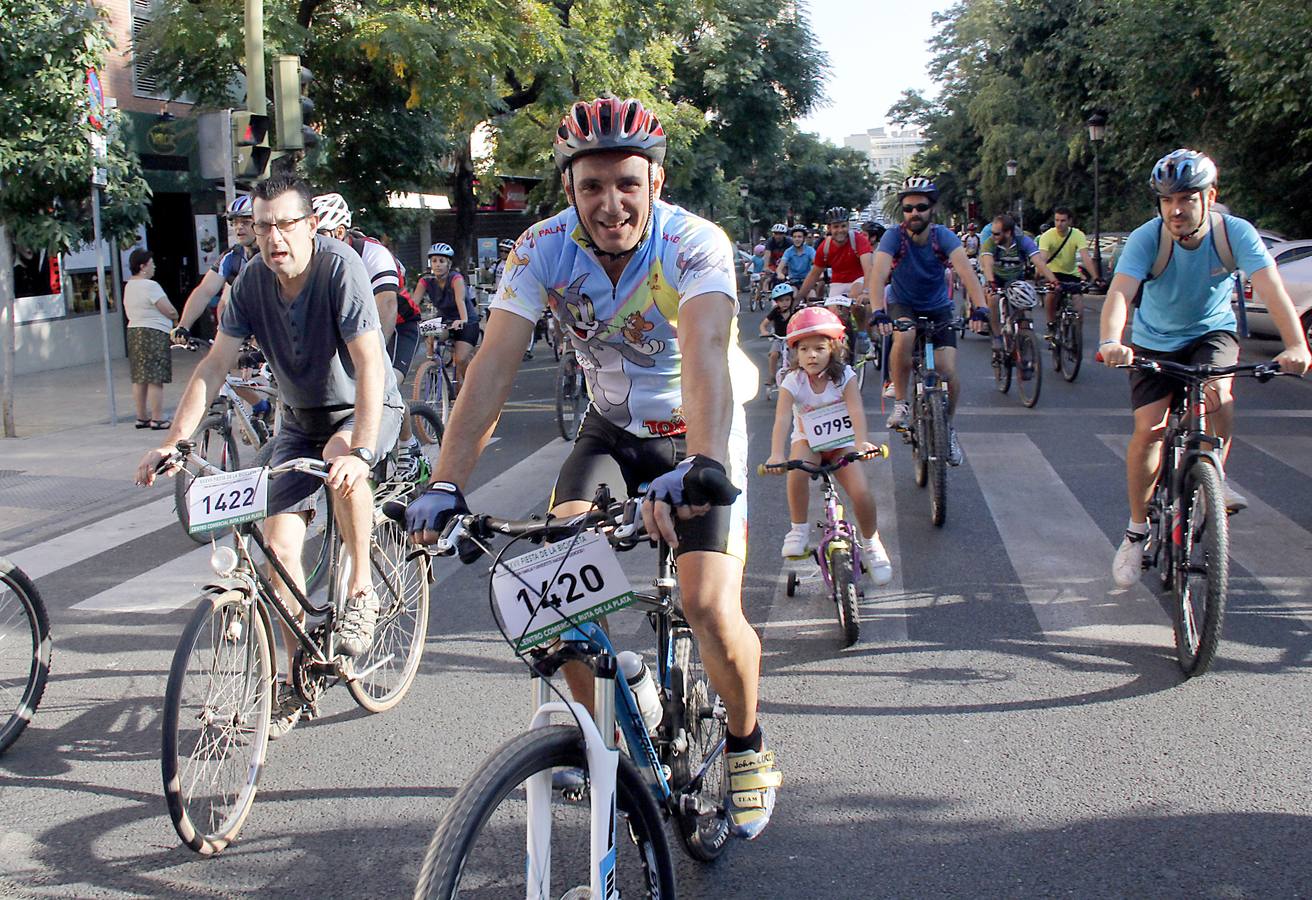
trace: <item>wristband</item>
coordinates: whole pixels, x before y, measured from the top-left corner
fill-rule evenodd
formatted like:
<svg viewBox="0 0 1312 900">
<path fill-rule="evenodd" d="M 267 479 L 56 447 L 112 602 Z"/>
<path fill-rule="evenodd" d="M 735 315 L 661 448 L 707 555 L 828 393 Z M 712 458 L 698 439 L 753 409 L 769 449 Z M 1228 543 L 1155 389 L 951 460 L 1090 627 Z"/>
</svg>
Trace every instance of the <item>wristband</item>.
<svg viewBox="0 0 1312 900">
<path fill-rule="evenodd" d="M 1099 342 L 1099 347 L 1105 346 L 1109 344 L 1118 344 L 1121 342 L 1116 339 L 1106 339 Z"/>
</svg>

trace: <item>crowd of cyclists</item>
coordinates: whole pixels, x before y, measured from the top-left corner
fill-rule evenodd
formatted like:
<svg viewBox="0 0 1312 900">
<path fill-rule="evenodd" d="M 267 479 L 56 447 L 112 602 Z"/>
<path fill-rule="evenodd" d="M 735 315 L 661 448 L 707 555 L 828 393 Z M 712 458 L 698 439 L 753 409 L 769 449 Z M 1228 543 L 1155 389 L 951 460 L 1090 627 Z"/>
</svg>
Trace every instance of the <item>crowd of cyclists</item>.
<svg viewBox="0 0 1312 900">
<path fill-rule="evenodd" d="M 770 819 L 784 776 L 757 717 L 761 645 L 741 606 L 747 531 L 748 432 L 744 406 L 764 384 L 777 400 L 768 460 L 823 459 L 873 447 L 856 371 L 874 357 L 888 358 L 889 429 L 905 427 L 912 332 L 894 329 L 899 319 L 926 318 L 935 326 L 936 366 L 948 383 L 951 413 L 961 393 L 955 345 L 966 329 L 998 341 L 998 303 L 1009 284 L 1105 280 L 1068 208 L 1036 242 L 1006 213 L 955 231 L 937 222 L 939 193 L 931 177 L 909 176 L 898 192 L 900 222 L 856 221 L 844 207 L 828 209 L 823 234 L 803 225 L 775 224 L 745 261 L 717 225 L 661 199 L 667 136 L 658 118 L 639 101 L 606 97 L 574 104 L 558 126 L 552 150 L 568 207 L 499 245 L 496 292 L 483 323 L 451 245 L 435 242 L 427 252 L 428 269 L 407 289 L 406 271 L 382 243 L 352 229 L 351 211 L 339 194 L 316 195 L 295 175 L 272 175 L 229 209 L 239 241 L 189 297 L 179 326 L 183 334 L 209 309 L 216 316 L 218 336 L 188 385 L 163 443 L 143 457 L 136 478 L 147 485 L 176 443 L 192 434 L 247 337 L 257 340 L 277 378 L 285 414 L 271 463 L 312 454 L 332 464 L 328 484 L 349 558 L 367 558 L 371 468 L 398 440 L 415 449 L 399 393 L 418 345 L 420 319 L 438 316 L 451 324 L 459 392 L 428 489 L 408 506 L 406 527 L 417 544 L 435 544 L 453 519 L 469 512 L 465 493 L 545 312 L 555 318 L 585 369 L 591 403 L 543 512 L 566 517 L 588 511 L 603 461 L 618 462 L 630 495 L 644 497 L 642 521 L 675 550 L 683 608 L 727 717 L 725 807 L 734 835 L 755 839 Z M 1309 349 L 1271 258 L 1248 221 L 1216 213 L 1217 169 L 1203 153 L 1177 149 L 1152 166 L 1149 182 L 1159 214 L 1131 233 L 1107 287 L 1097 352 L 1112 367 L 1143 357 L 1224 364 L 1238 358 L 1228 270 L 1216 263 L 1219 232 L 1269 309 L 1285 345 L 1276 360 L 1285 372 L 1302 375 L 1309 367 Z M 1118 585 L 1137 581 L 1145 513 L 1174 381 L 1138 371 L 1130 377 L 1134 428 L 1127 459 L 1129 523 L 1113 569 Z M 271 488 L 266 535 L 295 579 L 305 524 L 302 504 L 316 484 L 289 476 Z M 880 542 L 874 497 L 855 464 L 839 478 L 852 502 L 874 583 L 888 583 L 894 564 Z M 378 607 L 366 566 L 355 566 L 341 633 L 343 652 L 361 654 L 371 641 Z M 759 334 L 773 339 L 764 378 L 737 344 L 738 272 L 745 267 L 750 307 L 765 310 Z M 787 486 L 791 528 L 783 538 L 782 556 L 801 557 L 808 543 L 806 475 L 794 473 Z M 837 405 L 850 414 L 841 443 L 816 450 L 803 429 L 808 414 Z M 1233 401 L 1227 378 L 1208 384 L 1209 411 L 1222 437 L 1231 434 Z M 295 724 L 301 707 L 289 686 L 274 711 L 281 732 Z M 580 703 L 592 704 L 591 672 L 563 670 Z M 962 463 L 955 427 L 950 431 L 950 463 Z"/>
</svg>

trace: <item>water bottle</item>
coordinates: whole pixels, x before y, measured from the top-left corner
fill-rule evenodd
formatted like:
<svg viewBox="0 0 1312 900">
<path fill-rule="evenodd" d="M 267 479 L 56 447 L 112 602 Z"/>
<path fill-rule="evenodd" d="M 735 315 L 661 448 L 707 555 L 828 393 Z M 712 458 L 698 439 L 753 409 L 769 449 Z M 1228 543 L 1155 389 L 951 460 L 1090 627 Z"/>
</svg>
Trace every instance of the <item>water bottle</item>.
<svg viewBox="0 0 1312 900">
<path fill-rule="evenodd" d="M 658 691 L 650 670 L 640 655 L 631 651 L 623 651 L 618 654 L 619 666 L 635 698 L 640 714 L 649 733 L 654 732 L 663 717 L 663 708 Z"/>
</svg>

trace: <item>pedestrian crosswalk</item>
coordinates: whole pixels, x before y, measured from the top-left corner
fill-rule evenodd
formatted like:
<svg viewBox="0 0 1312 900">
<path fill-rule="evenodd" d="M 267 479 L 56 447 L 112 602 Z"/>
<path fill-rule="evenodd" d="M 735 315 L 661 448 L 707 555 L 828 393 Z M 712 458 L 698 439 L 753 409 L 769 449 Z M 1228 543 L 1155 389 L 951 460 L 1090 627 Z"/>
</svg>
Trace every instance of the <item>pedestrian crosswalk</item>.
<svg viewBox="0 0 1312 900">
<path fill-rule="evenodd" d="M 960 435 L 967 463 L 950 473 L 951 512 L 944 530 L 922 528 L 929 511 L 923 493 L 906 485 L 906 447 L 894 446 L 892 459 L 867 465 L 865 471 L 878 502 L 881 537 L 894 563 L 894 580 L 882 588 L 865 583 L 861 646 L 917 641 L 916 626 L 943 606 L 979 587 L 954 586 L 950 575 L 927 583 L 939 570 L 931 562 L 950 533 L 969 534 L 987 527 L 997 534 L 997 549 L 978 565 L 1007 590 L 1044 638 L 1053 642 L 1170 647 L 1171 621 L 1149 578 L 1129 590 L 1116 589 L 1109 574 L 1123 510 L 1123 477 L 1117 460 L 1123 459 L 1127 435 L 1094 425 L 1090 450 L 1102 460 L 1097 490 L 1106 506 L 1094 509 L 1090 486 L 1077 480 L 1088 470 L 1049 458 L 1052 447 L 1032 433 L 971 428 L 1000 420 L 963 418 Z M 1247 486 L 1240 466 L 1231 483 L 1249 498 L 1249 509 L 1231 520 L 1231 554 L 1242 590 L 1261 591 L 1285 613 L 1312 629 L 1312 536 L 1307 521 L 1265 477 Z M 786 596 L 787 569 L 777 555 L 783 528 L 783 479 L 769 478 L 754 484 L 751 555 L 744 581 L 749 617 L 768 640 L 811 636 L 838 639 L 834 610 L 813 563 L 799 567 L 802 581 L 793 597 Z M 190 603 L 210 576 L 211 547 L 206 544 L 134 574 L 111 587 L 54 604 L 86 617 L 126 614 L 166 615 Z M 50 577 L 149 535 L 177 528 L 171 496 L 138 506 L 13 554 L 14 560 L 36 579 Z M 543 510 L 552 478 L 573 445 L 554 439 L 537 447 L 469 494 L 471 507 L 513 517 Z M 1282 433 L 1239 436 L 1246 466 L 1269 462 L 1297 481 L 1299 496 L 1312 495 L 1312 435 Z M 625 610 L 610 620 L 617 643 L 651 638 L 645 617 Z M 646 588 L 654 574 L 652 553 L 640 550 L 620 557 L 634 587 Z M 455 560 L 435 560 L 436 586 L 463 570 Z M 820 491 L 812 488 L 812 515 L 820 518 Z M 989 522 L 969 522 L 968 511 L 978 517 L 983 510 Z M 1108 525 L 1110 508 L 1116 509 L 1116 525 Z"/>
</svg>

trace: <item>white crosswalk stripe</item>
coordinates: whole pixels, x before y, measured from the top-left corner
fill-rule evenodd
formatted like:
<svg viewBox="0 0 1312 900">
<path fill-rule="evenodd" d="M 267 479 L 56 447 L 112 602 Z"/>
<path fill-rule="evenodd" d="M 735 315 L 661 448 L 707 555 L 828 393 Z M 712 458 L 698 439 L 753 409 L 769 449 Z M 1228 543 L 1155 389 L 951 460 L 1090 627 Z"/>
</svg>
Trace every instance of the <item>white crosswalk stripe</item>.
<svg viewBox="0 0 1312 900">
<path fill-rule="evenodd" d="M 38 579 L 88 559 L 176 522 L 173 497 L 169 496 L 108 517 L 31 547 L 13 552 L 10 557 L 31 579 Z"/>
</svg>

